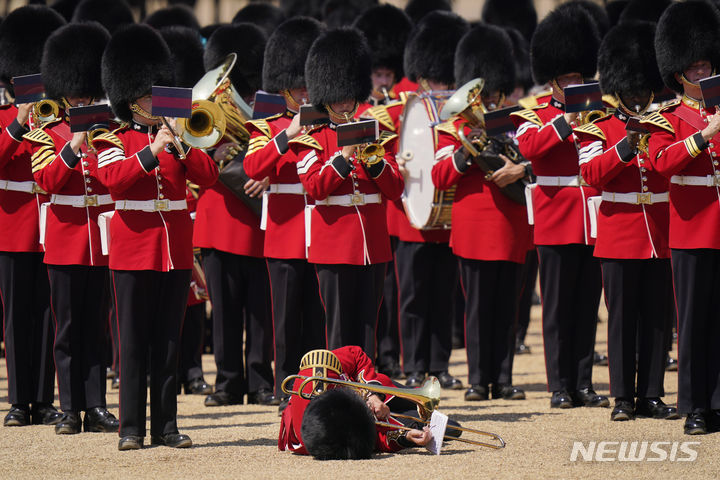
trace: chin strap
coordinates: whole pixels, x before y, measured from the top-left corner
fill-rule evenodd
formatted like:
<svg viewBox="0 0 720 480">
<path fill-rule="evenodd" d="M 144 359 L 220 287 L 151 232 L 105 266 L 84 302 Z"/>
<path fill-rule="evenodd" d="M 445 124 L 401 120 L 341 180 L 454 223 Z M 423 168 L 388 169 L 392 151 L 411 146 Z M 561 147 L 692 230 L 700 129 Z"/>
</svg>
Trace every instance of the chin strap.
<svg viewBox="0 0 720 480">
<path fill-rule="evenodd" d="M 130 103 L 130 110 L 135 113 L 146 119 L 156 121 L 160 120 L 160 116 L 154 116 L 149 112 L 148 112 L 141 107 L 135 102 Z"/>
<path fill-rule="evenodd" d="M 355 115 L 359 107 L 357 100 L 351 112 L 340 114 L 334 111 L 330 106 L 326 104 L 325 106 L 328 112 L 331 121 L 335 124 L 343 124 L 353 120 L 352 119 Z"/>
<path fill-rule="evenodd" d="M 624 103 L 620 95 L 616 93 L 614 94 L 618 101 L 619 105 L 624 112 L 625 113 L 630 116 L 634 116 L 643 115 L 649 109 L 652 104 L 654 100 L 654 93 L 651 92 L 650 97 L 648 101 L 644 107 L 639 111 L 635 112 L 628 108 Z"/>
</svg>

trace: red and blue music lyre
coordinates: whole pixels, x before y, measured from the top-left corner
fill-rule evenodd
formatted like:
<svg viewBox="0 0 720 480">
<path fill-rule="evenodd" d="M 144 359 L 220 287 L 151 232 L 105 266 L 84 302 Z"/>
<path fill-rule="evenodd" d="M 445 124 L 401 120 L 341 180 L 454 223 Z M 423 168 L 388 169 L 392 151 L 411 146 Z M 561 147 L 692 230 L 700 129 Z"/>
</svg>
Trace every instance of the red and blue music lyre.
<svg viewBox="0 0 720 480">
<path fill-rule="evenodd" d="M 44 83 L 41 74 L 35 74 L 13 77 L 12 80 L 13 87 L 15 94 L 15 104 L 32 103 L 37 102 L 46 98 Z"/>
<path fill-rule="evenodd" d="M 300 115 L 299 122 L 301 126 L 305 126 L 316 125 L 327 123 L 330 121 L 327 112 L 317 110 L 314 106 L 310 105 L 301 105 L 299 115 Z"/>
<path fill-rule="evenodd" d="M 255 95 L 252 119 L 260 119 L 265 118 L 285 112 L 286 108 L 286 104 L 285 97 L 282 95 L 257 92 Z"/>
<path fill-rule="evenodd" d="M 192 110 L 192 89 L 188 88 L 157 86 L 152 86 L 152 115 L 157 116 L 176 118 L 189 118 Z"/>
<path fill-rule="evenodd" d="M 565 104 L 565 111 L 569 113 L 605 109 L 602 99 L 602 94 L 598 82 L 592 82 L 590 83 L 575 85 L 571 85 L 564 88 Z"/>
<path fill-rule="evenodd" d="M 485 125 L 487 134 L 489 136 L 494 136 L 509 132 L 514 131 L 515 127 L 510 115 L 512 113 L 519 110 L 519 106 L 515 105 L 501 109 L 491 111 L 484 114 Z"/>
<path fill-rule="evenodd" d="M 68 110 L 70 128 L 71 132 L 79 132 L 88 131 L 93 128 L 103 127 L 108 128 L 110 116 L 110 107 L 106 104 L 98 104 L 89 106 L 73 107 Z"/>
<path fill-rule="evenodd" d="M 338 147 L 363 144 L 373 142 L 378 138 L 379 132 L 379 125 L 376 119 L 368 120 L 342 124 L 337 126 L 337 133 Z"/>
<path fill-rule="evenodd" d="M 700 80 L 699 83 L 702 93 L 703 101 L 705 108 L 720 105 L 720 75 L 717 75 Z"/>
</svg>

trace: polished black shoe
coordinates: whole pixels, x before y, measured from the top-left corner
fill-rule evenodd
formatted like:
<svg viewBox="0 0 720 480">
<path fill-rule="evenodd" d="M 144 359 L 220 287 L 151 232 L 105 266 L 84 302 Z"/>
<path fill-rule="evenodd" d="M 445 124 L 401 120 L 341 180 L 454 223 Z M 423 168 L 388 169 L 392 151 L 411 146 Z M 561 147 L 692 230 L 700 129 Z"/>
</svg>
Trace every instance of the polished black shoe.
<svg viewBox="0 0 720 480">
<path fill-rule="evenodd" d="M 668 355 L 666 356 L 665 369 L 667 371 L 677 371 L 678 369 L 678 361 Z"/>
<path fill-rule="evenodd" d="M 184 390 L 185 394 L 204 395 L 208 395 L 213 393 L 213 390 L 212 386 L 205 382 L 205 381 L 202 377 L 191 380 L 184 384 Z"/>
<path fill-rule="evenodd" d="M 414 372 L 407 375 L 407 379 L 405 385 L 409 387 L 419 387 L 425 379 L 425 374 L 422 372 Z"/>
<path fill-rule="evenodd" d="M 44 425 L 55 425 L 61 421 L 63 414 L 56 409 L 52 404 L 38 403 L 32 406 L 31 412 L 32 424 L 37 425 L 43 424 Z"/>
<path fill-rule="evenodd" d="M 529 354 L 532 352 L 531 351 L 530 347 L 523 343 L 519 343 L 516 347 L 515 354 L 518 355 L 525 354 Z"/>
<path fill-rule="evenodd" d="M 275 396 L 271 390 L 262 388 L 256 392 L 252 392 L 248 394 L 247 399 L 247 404 L 272 405 L 279 405 L 279 399 Z"/>
<path fill-rule="evenodd" d="M 81 429 L 82 423 L 79 412 L 68 411 L 63 414 L 61 419 L 55 426 L 55 433 L 59 435 L 68 434 L 76 434 L 80 433 Z"/>
<path fill-rule="evenodd" d="M 140 436 L 125 436 L 120 439 L 118 445 L 118 450 L 122 451 L 131 450 L 137 450 L 143 448 L 144 438 Z"/>
<path fill-rule="evenodd" d="M 608 358 L 606 355 L 598 353 L 599 352 L 594 352 L 594 356 L 593 361 L 594 365 L 599 366 L 608 366 Z"/>
<path fill-rule="evenodd" d="M 699 435 L 708 433 L 705 415 L 700 412 L 693 412 L 695 413 L 688 414 L 684 426 L 684 433 L 687 435 Z"/>
<path fill-rule="evenodd" d="M 207 396 L 203 404 L 208 407 L 219 406 L 234 405 L 243 403 L 242 397 L 238 397 L 227 392 L 223 391 L 218 391 Z"/>
<path fill-rule="evenodd" d="M 635 414 L 638 416 L 649 417 L 659 419 L 675 420 L 681 418 L 675 407 L 668 406 L 659 398 L 646 398 L 644 399 L 638 399 L 635 410 Z"/>
<path fill-rule="evenodd" d="M 13 405 L 9 411 L 6 415 L 4 419 L 4 426 L 26 426 L 30 424 L 30 411 L 28 405 Z"/>
<path fill-rule="evenodd" d="M 609 400 L 606 396 L 598 395 L 590 386 L 577 391 L 573 394 L 575 406 L 598 407 L 609 407 Z"/>
<path fill-rule="evenodd" d="M 119 374 L 112 379 L 111 384 L 111 389 L 119 389 L 119 385 L 120 383 L 119 378 Z"/>
<path fill-rule="evenodd" d="M 573 408 L 574 405 L 572 397 L 566 390 L 562 390 L 553 392 L 550 403 L 550 408 L 559 408 L 564 409 Z"/>
<path fill-rule="evenodd" d="M 483 385 L 476 384 L 471 386 L 465 391 L 464 397 L 465 401 L 481 401 L 488 400 L 488 387 Z"/>
<path fill-rule="evenodd" d="M 104 407 L 96 407 L 86 411 L 84 418 L 84 423 L 83 427 L 85 432 L 96 432 L 109 433 L 118 431 L 120 423 L 118 419 Z"/>
<path fill-rule="evenodd" d="M 492 399 L 517 400 L 522 400 L 526 399 L 525 392 L 521 388 L 510 385 L 506 385 L 500 384 L 497 385 L 493 384 L 492 391 Z"/>
<path fill-rule="evenodd" d="M 633 402 L 630 400 L 622 398 L 615 398 L 615 405 L 611 413 L 611 421 L 626 421 L 634 419 L 634 413 Z"/>
<path fill-rule="evenodd" d="M 280 402 L 278 408 L 278 416 L 282 416 L 283 412 L 287 408 L 290 398 L 289 396 L 284 396 L 280 397 Z"/>
<path fill-rule="evenodd" d="M 437 377 L 439 381 L 441 388 L 446 389 L 455 390 L 459 390 L 464 388 L 462 382 L 458 379 L 450 374 L 446 371 L 432 375 Z"/>
<path fill-rule="evenodd" d="M 159 436 L 151 435 L 151 445 L 157 445 L 166 446 L 174 448 L 188 448 L 192 446 L 192 441 L 188 435 L 177 433 L 172 433 Z"/>
</svg>

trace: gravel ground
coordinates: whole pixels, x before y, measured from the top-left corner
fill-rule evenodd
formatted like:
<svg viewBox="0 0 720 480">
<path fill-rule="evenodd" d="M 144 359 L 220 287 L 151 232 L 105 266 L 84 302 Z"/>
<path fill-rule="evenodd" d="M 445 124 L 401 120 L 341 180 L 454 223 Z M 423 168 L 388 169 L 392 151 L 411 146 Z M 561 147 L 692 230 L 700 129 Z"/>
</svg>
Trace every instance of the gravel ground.
<svg viewBox="0 0 720 480">
<path fill-rule="evenodd" d="M 252 405 L 208 408 L 203 405 L 203 397 L 184 395 L 178 397 L 180 431 L 193 437 L 194 447 L 188 450 L 175 450 L 165 447 L 147 447 L 140 451 L 118 452 L 116 434 L 82 434 L 62 437 L 55 435 L 53 427 L 35 426 L 16 428 L 0 427 L 0 479 L 71 478 L 292 478 L 300 472 L 303 478 L 367 478 L 419 476 L 425 478 L 587 478 L 609 479 L 624 478 L 718 478 L 720 469 L 717 453 L 720 449 L 720 434 L 692 437 L 682 435 L 683 421 L 640 419 L 629 422 L 609 422 L 610 409 L 579 408 L 562 411 L 549 408 L 549 396 L 546 389 L 538 306 L 534 308 L 528 339 L 532 353 L 516 357 L 514 382 L 528 392 L 526 401 L 494 400 L 470 403 L 463 400 L 463 391 L 443 391 L 439 410 L 467 426 L 500 434 L 507 443 L 506 449 L 496 450 L 455 442 L 445 445 L 440 457 L 416 448 L 396 454 L 380 454 L 367 461 L 322 462 L 276 450 L 279 422 L 276 408 Z M 583 442 L 584 449 L 602 442 L 638 442 L 649 442 L 642 461 L 617 461 L 620 443 L 604 444 L 605 453 L 586 462 L 581 453 L 574 462 L 570 458 L 574 442 Z M 466 380 L 465 351 L 454 350 L 451 361 L 451 372 Z M 0 416 L 8 411 L 5 359 L 0 364 Z M 594 379 L 597 392 L 608 394 L 608 367 L 595 367 Z M 676 402 L 677 374 L 669 371 L 665 380 L 667 404 Z M 605 321 L 598 326 L 597 351 L 606 352 L 606 325 Z M 206 380 L 213 381 L 215 368 L 212 357 L 205 355 Z M 107 399 L 110 410 L 117 413 L 118 403 L 117 390 L 109 390 Z M 689 458 L 689 450 L 697 452 L 693 462 L 678 460 Z M 682 442 L 700 442 L 683 446 Z"/>
</svg>

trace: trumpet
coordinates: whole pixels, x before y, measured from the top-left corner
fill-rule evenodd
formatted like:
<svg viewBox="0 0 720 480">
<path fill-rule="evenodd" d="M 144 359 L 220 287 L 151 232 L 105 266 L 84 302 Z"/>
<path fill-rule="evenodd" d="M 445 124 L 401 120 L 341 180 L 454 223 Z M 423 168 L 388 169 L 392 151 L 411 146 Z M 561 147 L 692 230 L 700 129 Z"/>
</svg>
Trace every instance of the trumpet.
<svg viewBox="0 0 720 480">
<path fill-rule="evenodd" d="M 281 385 L 281 390 L 288 395 L 296 395 L 303 399 L 308 400 L 324 391 L 326 384 L 355 389 L 360 392 L 386 394 L 406 399 L 416 404 L 419 418 L 403 414 L 391 413 L 391 417 L 404 418 L 424 424 L 429 424 L 429 419 L 439 403 L 439 399 L 441 387 L 437 378 L 432 376 L 428 377 L 419 388 L 389 387 L 382 385 L 348 381 L 321 376 L 290 375 L 284 379 Z M 479 435 L 491 437 L 496 443 L 489 443 L 446 435 L 443 439 L 459 441 L 465 443 L 496 449 L 504 448 L 507 443 L 497 434 L 470 428 L 448 425 L 447 428 Z M 412 430 L 412 428 L 376 420 L 376 425 L 393 429 Z M 296 390 L 288 387 L 288 383 L 300 379 L 300 384 Z M 314 384 L 310 390 L 306 392 L 306 387 L 310 384 Z"/>
<path fill-rule="evenodd" d="M 606 111 L 602 110 L 593 110 L 589 111 L 580 112 L 577 117 L 576 122 L 576 126 L 580 126 L 592 123 L 606 115 Z"/>
<path fill-rule="evenodd" d="M 39 125 L 40 126 L 45 123 L 53 121 L 57 119 L 59 115 L 60 107 L 58 103 L 52 100 L 45 99 L 35 103 L 33 106 L 33 114 Z"/>
<path fill-rule="evenodd" d="M 375 143 L 369 143 L 356 146 L 357 152 L 357 158 L 367 166 L 373 165 L 381 161 L 385 155 L 386 151 L 382 145 Z M 344 112 L 346 123 L 352 123 L 354 121 L 348 112 Z"/>
</svg>

